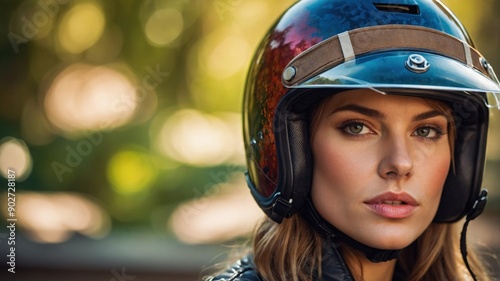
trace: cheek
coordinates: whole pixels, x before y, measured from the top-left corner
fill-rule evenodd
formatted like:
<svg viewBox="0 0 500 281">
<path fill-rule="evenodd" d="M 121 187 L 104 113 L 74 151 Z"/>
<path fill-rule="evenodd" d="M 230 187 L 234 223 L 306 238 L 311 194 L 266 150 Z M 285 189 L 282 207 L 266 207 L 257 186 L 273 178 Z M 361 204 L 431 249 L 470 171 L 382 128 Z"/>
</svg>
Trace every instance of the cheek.
<svg viewBox="0 0 500 281">
<path fill-rule="evenodd" d="M 440 152 L 442 153 L 437 153 L 436 157 L 432 157 L 425 162 L 425 164 L 420 167 L 421 171 L 418 178 L 421 180 L 422 185 L 422 189 L 425 190 L 426 195 L 430 200 L 437 210 L 440 199 L 443 187 L 449 171 L 451 159 L 450 154 L 445 152 Z"/>
<path fill-rule="evenodd" d="M 332 146 L 324 142 L 316 143 L 316 151 L 314 154 L 314 176 L 313 187 L 315 183 L 322 186 L 327 184 L 331 187 L 335 186 L 335 189 L 341 188 L 349 183 L 352 185 L 352 179 L 359 175 L 363 168 L 361 164 L 364 161 L 359 161 L 356 156 L 352 154 L 349 150 L 344 147 L 344 149 L 339 149 L 341 145 Z"/>
<path fill-rule="evenodd" d="M 313 152 L 314 165 L 311 194 L 313 202 L 319 212 L 320 212 L 324 218 L 326 214 L 331 213 L 332 206 L 336 206 L 337 209 L 342 202 L 338 198 L 345 198 L 344 193 L 345 193 L 342 187 L 346 185 L 345 177 L 339 176 L 346 172 L 346 167 L 350 165 L 350 160 L 345 158 L 345 155 L 340 151 L 328 144 L 328 141 L 318 140 L 322 136 L 317 136 L 316 140 L 313 144 L 312 148 Z"/>
<path fill-rule="evenodd" d="M 363 192 L 363 187 L 368 186 L 376 170 L 375 166 L 370 164 L 374 162 L 366 152 L 366 149 L 361 149 L 352 143 L 342 143 L 341 139 L 335 142 L 336 145 L 331 145 L 331 141 L 315 141 L 313 147 L 314 165 L 312 187 L 312 198 L 314 203 L 322 215 L 331 219 L 337 220 L 329 216 L 341 216 L 340 214 L 349 208 L 352 203 L 357 201 Z M 334 208 L 336 212 L 332 212 Z"/>
<path fill-rule="evenodd" d="M 322 173 L 326 174 L 333 180 L 337 182 L 348 182 L 352 184 L 354 180 L 361 180 L 367 175 L 376 171 L 375 159 L 372 158 L 376 156 L 368 152 L 373 151 L 362 142 L 344 141 L 341 137 L 328 135 L 319 133 L 318 136 L 319 140 L 314 141 L 312 147 L 314 159 L 314 169 L 315 173 Z"/>
</svg>

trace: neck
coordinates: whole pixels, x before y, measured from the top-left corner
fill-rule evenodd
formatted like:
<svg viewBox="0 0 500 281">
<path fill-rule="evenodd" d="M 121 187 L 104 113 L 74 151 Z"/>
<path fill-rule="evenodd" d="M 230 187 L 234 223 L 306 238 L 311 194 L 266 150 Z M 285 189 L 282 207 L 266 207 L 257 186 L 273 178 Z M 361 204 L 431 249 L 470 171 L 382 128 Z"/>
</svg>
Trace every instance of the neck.
<svg viewBox="0 0 500 281">
<path fill-rule="evenodd" d="M 396 263 L 397 259 L 393 259 L 385 262 L 378 262 L 376 263 L 369 261 L 363 253 L 352 248 L 344 245 L 341 248 L 341 252 L 353 275 L 356 281 L 391 281 L 393 278 Z"/>
</svg>

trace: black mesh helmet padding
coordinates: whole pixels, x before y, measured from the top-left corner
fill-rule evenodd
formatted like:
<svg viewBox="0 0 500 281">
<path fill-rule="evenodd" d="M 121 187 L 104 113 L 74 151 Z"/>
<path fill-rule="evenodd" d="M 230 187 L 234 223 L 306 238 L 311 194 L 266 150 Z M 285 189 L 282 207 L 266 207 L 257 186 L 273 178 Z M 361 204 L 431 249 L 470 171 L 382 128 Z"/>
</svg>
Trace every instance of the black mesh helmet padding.
<svg viewBox="0 0 500 281">
<path fill-rule="evenodd" d="M 282 195 L 285 200 L 293 199 L 292 209 L 290 215 L 297 212 L 302 206 L 304 201 L 307 197 L 310 190 L 312 174 L 312 158 L 309 139 L 309 115 L 307 111 L 294 111 L 290 105 L 296 100 L 293 98 L 289 99 L 284 99 L 278 108 L 277 113 L 278 118 L 275 119 L 274 127 L 276 140 L 278 144 L 279 172 L 279 182 L 278 186 L 287 186 Z"/>
<path fill-rule="evenodd" d="M 453 112 L 456 126 L 456 132 L 455 149 L 453 159 L 453 163 L 444 186 L 440 204 L 434 222 L 453 222 L 462 218 L 472 207 L 480 191 L 484 168 L 488 121 L 488 110 L 484 105 L 482 99 L 475 102 L 466 102 L 456 103 L 452 105 Z M 469 97 L 471 100 L 475 97 Z"/>
</svg>

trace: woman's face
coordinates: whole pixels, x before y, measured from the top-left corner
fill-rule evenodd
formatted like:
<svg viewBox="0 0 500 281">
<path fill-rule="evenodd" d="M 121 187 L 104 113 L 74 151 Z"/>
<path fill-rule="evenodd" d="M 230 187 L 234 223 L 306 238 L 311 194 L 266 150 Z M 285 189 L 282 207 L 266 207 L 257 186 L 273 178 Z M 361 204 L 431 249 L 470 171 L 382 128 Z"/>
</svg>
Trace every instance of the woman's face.
<svg viewBox="0 0 500 281">
<path fill-rule="evenodd" d="M 421 235 L 431 222 L 437 210 L 443 186 L 450 166 L 451 156 L 448 138 L 448 123 L 444 113 L 430 106 L 428 102 L 421 98 L 379 94 L 367 89 L 343 92 L 335 95 L 327 104 L 320 116 L 311 142 L 314 161 L 314 167 L 312 187 L 312 200 L 319 213 L 330 223 L 354 239 L 372 247 L 384 249 L 400 249 L 406 247 Z"/>
</svg>

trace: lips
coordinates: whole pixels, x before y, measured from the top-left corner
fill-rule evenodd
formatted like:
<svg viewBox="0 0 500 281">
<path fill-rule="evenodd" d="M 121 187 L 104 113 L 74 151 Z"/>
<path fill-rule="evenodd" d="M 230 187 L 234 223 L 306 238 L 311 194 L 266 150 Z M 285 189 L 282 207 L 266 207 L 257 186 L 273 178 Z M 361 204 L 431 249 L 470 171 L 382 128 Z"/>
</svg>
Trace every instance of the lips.
<svg viewBox="0 0 500 281">
<path fill-rule="evenodd" d="M 414 212 L 418 205 L 417 201 L 412 196 L 407 193 L 399 193 L 387 192 L 380 195 L 374 197 L 364 202 L 369 209 L 374 212 L 378 215 L 386 218 L 395 219 L 402 219 L 411 216 Z"/>
</svg>

